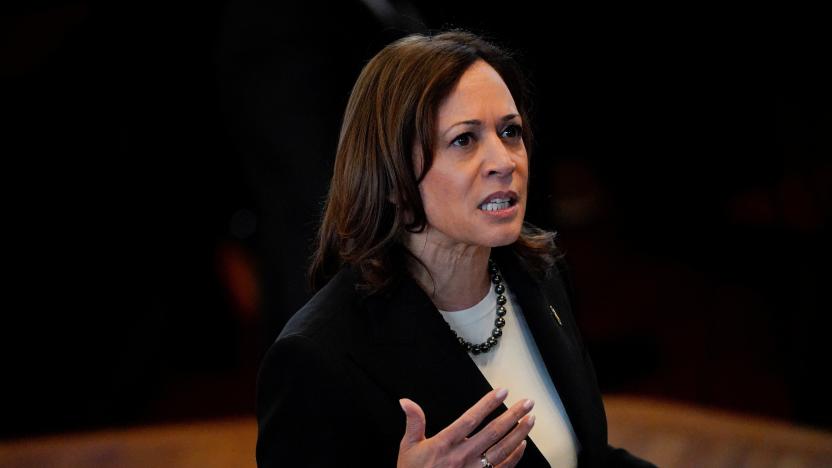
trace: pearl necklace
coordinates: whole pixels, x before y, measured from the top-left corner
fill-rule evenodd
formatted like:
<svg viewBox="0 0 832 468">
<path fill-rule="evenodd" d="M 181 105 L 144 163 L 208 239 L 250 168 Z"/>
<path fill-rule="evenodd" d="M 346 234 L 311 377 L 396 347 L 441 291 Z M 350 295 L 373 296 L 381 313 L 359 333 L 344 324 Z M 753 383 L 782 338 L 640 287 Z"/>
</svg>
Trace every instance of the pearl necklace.
<svg viewBox="0 0 832 468">
<path fill-rule="evenodd" d="M 505 287 L 502 283 L 502 278 L 495 262 L 489 258 L 488 265 L 488 271 L 491 276 L 491 280 L 495 285 L 497 307 L 496 312 L 497 317 L 494 322 L 495 326 L 487 340 L 479 344 L 474 344 L 467 341 L 453 330 L 451 330 L 463 348 L 468 352 L 474 355 L 487 352 L 496 346 L 502 334 L 502 329 L 505 325 L 505 321 L 504 317 L 507 312 L 504 306 L 507 301 L 505 294 Z"/>
</svg>

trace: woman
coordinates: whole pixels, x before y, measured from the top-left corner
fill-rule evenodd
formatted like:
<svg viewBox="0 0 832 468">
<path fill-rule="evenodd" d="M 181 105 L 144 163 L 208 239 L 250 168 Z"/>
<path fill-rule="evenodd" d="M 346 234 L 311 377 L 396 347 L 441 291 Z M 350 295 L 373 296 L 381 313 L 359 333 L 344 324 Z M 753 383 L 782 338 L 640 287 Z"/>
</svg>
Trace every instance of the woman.
<svg viewBox="0 0 832 468">
<path fill-rule="evenodd" d="M 330 190 L 309 277 L 315 287 L 326 284 L 288 323 L 263 360 L 258 382 L 258 463 L 261 467 L 282 466 L 507 466 L 651 466 L 607 445 L 605 413 L 592 366 L 577 331 L 552 234 L 524 224 L 531 141 L 526 94 L 521 74 L 508 54 L 471 33 L 452 31 L 432 36 L 412 35 L 388 45 L 365 66 L 352 91 L 344 117 Z"/>
</svg>

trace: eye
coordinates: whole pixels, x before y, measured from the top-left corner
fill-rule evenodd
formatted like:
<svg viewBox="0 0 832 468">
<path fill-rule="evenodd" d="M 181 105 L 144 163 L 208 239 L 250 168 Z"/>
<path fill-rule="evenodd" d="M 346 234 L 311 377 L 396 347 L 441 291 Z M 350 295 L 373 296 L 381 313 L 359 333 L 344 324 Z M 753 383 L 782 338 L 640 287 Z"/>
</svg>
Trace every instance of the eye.
<svg viewBox="0 0 832 468">
<path fill-rule="evenodd" d="M 452 141 L 451 145 L 455 146 L 464 147 L 469 145 L 474 135 L 470 132 L 466 132 L 458 136 Z"/>
<path fill-rule="evenodd" d="M 516 124 L 512 124 L 505 128 L 502 133 L 508 138 L 517 138 L 521 137 L 522 133 L 522 127 Z"/>
</svg>

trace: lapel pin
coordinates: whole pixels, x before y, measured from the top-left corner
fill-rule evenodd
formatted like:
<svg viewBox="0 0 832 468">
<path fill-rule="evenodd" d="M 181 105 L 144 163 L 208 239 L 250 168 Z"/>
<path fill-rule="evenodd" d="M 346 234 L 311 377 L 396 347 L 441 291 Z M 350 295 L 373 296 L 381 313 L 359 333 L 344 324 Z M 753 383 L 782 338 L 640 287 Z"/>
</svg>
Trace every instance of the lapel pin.
<svg viewBox="0 0 832 468">
<path fill-rule="evenodd" d="M 557 313 L 555 309 L 552 305 L 549 305 L 549 308 L 552 314 L 557 321 L 560 326 L 563 327 L 563 323 L 562 323 L 561 319 Z"/>
</svg>

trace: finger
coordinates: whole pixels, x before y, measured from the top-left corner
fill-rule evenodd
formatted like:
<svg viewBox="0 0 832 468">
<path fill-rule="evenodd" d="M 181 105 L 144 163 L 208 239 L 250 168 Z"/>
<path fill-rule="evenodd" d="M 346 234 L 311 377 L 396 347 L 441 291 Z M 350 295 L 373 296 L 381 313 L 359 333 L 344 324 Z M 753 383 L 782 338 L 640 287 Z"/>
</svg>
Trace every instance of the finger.
<svg viewBox="0 0 832 468">
<path fill-rule="evenodd" d="M 399 400 L 401 406 L 406 416 L 406 426 L 404 435 L 401 441 L 401 447 L 409 447 L 425 439 L 425 429 L 426 421 L 424 413 L 420 406 L 411 400 L 404 398 Z"/>
<path fill-rule="evenodd" d="M 522 419 L 510 433 L 486 451 L 486 456 L 491 463 L 496 465 L 509 459 L 510 457 L 523 442 L 533 426 L 535 421 L 535 415 L 529 415 Z"/>
<path fill-rule="evenodd" d="M 517 426 L 517 422 L 533 408 L 534 401 L 526 399 L 517 402 L 507 411 L 492 421 L 478 433 L 470 438 L 467 444 L 470 444 L 470 450 L 474 453 L 482 453 L 503 438 L 505 434 Z"/>
<path fill-rule="evenodd" d="M 512 468 L 518 464 L 522 457 L 525 451 L 527 443 L 524 439 L 505 461 L 498 465 L 494 465 L 500 468 Z"/>
<path fill-rule="evenodd" d="M 506 389 L 495 389 L 488 393 L 464 413 L 456 420 L 436 435 L 436 437 L 446 439 L 450 442 L 454 443 L 463 440 L 477 428 L 484 418 L 501 405 L 508 393 Z"/>
</svg>

